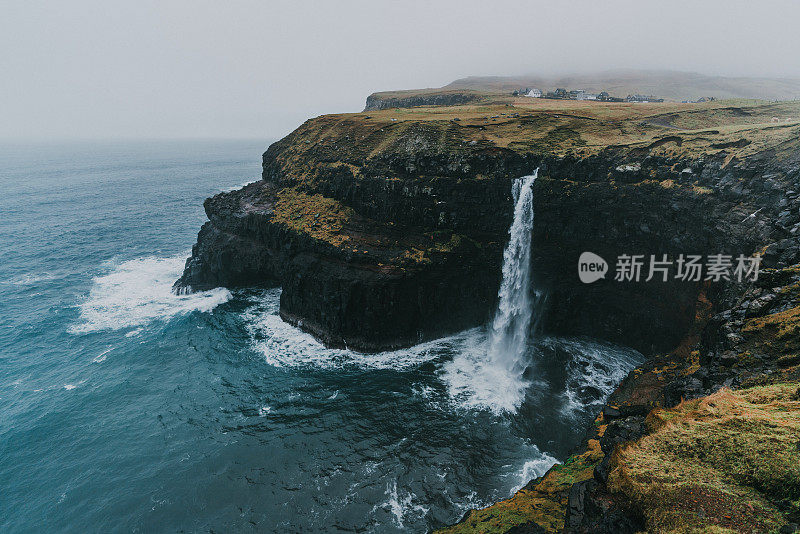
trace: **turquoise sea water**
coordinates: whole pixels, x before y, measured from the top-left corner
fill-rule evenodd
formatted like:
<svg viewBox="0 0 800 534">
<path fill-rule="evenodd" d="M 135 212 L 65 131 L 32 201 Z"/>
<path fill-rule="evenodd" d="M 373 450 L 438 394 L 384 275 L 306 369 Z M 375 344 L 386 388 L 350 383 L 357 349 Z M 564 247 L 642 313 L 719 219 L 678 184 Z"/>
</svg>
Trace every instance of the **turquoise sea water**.
<svg viewBox="0 0 800 534">
<path fill-rule="evenodd" d="M 372 356 L 325 348 L 276 316 L 280 288 L 220 289 L 189 296 L 173 296 L 170 290 L 205 218 L 201 204 L 206 197 L 257 179 L 265 141 L 176 141 L 168 142 L 73 143 L 0 146 L 0 495 L 0 532 L 420 532 L 458 520 L 466 510 L 504 497 L 566 455 L 615 383 L 641 358 L 636 352 L 583 339 L 538 339 L 529 346 L 525 401 L 516 411 L 503 410 L 504 384 L 493 382 L 483 360 L 486 330 L 478 328 L 406 350 Z"/>
</svg>

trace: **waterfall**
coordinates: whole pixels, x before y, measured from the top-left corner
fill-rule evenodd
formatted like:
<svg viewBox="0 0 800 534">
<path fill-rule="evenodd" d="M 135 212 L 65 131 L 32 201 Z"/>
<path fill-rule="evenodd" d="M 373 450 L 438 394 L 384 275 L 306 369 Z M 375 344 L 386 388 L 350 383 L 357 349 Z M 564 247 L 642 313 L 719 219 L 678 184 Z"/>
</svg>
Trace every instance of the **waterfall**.
<svg viewBox="0 0 800 534">
<path fill-rule="evenodd" d="M 538 174 L 538 168 L 533 174 L 514 180 L 512 187 L 514 202 L 514 217 L 509 232 L 510 238 L 504 252 L 502 272 L 502 281 L 498 294 L 498 305 L 491 329 L 488 348 L 488 356 L 494 365 L 503 366 L 509 373 L 521 375 L 525 368 L 523 357 L 526 347 L 532 316 L 530 261 L 532 232 L 534 218 L 533 195 L 533 184 Z"/>
<path fill-rule="evenodd" d="M 526 365 L 524 357 L 533 315 L 532 307 L 530 261 L 533 222 L 534 216 L 532 187 L 538 173 L 538 168 L 533 174 L 515 180 L 512 185 L 512 193 L 514 201 L 514 216 L 509 232 L 509 241 L 504 251 L 501 286 L 498 293 L 498 305 L 492 325 L 484 337 L 465 342 L 452 361 L 445 365 L 443 377 L 448 385 L 451 395 L 464 405 L 491 409 L 496 413 L 514 413 L 522 403 L 530 383 L 524 376 Z"/>
</svg>

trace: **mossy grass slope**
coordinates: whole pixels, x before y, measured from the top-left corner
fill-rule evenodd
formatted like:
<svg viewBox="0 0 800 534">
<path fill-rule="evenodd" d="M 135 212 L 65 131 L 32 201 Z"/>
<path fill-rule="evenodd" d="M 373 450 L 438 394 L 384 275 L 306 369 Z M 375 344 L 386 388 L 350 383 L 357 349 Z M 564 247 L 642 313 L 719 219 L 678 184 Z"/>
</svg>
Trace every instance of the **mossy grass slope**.
<svg viewBox="0 0 800 534">
<path fill-rule="evenodd" d="M 609 488 L 628 497 L 642 512 L 651 532 L 703 532 L 714 527 L 720 532 L 767 532 L 776 530 L 788 521 L 787 515 L 795 518 L 800 510 L 800 402 L 797 383 L 783 383 L 734 391 L 725 389 L 704 398 L 684 402 L 672 409 L 651 411 L 647 419 L 653 432 L 617 452 L 612 460 Z"/>
</svg>

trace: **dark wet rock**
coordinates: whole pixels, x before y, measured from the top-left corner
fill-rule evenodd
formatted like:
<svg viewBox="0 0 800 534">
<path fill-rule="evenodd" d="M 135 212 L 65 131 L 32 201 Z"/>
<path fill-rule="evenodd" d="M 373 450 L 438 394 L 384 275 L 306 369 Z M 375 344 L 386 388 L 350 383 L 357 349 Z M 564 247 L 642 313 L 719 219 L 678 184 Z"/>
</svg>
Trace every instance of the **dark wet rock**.
<svg viewBox="0 0 800 534">
<path fill-rule="evenodd" d="M 701 380 L 695 377 L 683 377 L 670 382 L 664 389 L 664 407 L 673 407 L 682 401 L 697 398 L 705 395 L 703 384 Z"/>
<path fill-rule="evenodd" d="M 640 416 L 633 416 L 613 421 L 609 423 L 600 441 L 600 447 L 605 456 L 595 468 L 594 473 L 594 478 L 599 481 L 604 483 L 607 479 L 609 471 L 609 465 L 613 452 L 615 448 L 628 442 L 639 438 L 646 434 L 647 430 L 644 417 Z"/>
<path fill-rule="evenodd" d="M 738 361 L 738 356 L 735 352 L 731 351 L 726 351 L 719 355 L 717 359 L 720 365 L 728 367 L 734 364 Z"/>
<path fill-rule="evenodd" d="M 603 408 L 603 414 L 604 418 L 609 420 L 621 417 L 621 413 L 619 409 L 615 407 L 606 404 Z"/>
<path fill-rule="evenodd" d="M 505 534 L 546 534 L 546 530 L 535 522 L 531 521 L 523 524 L 514 526 L 507 530 Z"/>
<path fill-rule="evenodd" d="M 378 93 L 368 96 L 366 100 L 364 111 L 380 110 L 394 108 L 404 108 L 420 106 L 449 106 L 466 104 L 480 99 L 480 94 L 467 91 L 460 92 L 450 91 L 451 92 L 431 93 L 420 95 L 411 94 L 405 96 L 403 92 L 393 93 L 398 96 L 390 96 L 386 94 Z"/>
<path fill-rule="evenodd" d="M 601 399 L 604 395 L 602 391 L 596 387 L 592 386 L 587 386 L 580 389 L 580 394 L 585 397 L 593 399 Z"/>
<path fill-rule="evenodd" d="M 645 528 L 642 520 L 624 506 L 620 499 L 606 491 L 603 485 L 593 480 L 588 480 L 573 485 L 569 493 L 564 530 L 568 534 L 630 534 L 641 531 Z"/>
</svg>

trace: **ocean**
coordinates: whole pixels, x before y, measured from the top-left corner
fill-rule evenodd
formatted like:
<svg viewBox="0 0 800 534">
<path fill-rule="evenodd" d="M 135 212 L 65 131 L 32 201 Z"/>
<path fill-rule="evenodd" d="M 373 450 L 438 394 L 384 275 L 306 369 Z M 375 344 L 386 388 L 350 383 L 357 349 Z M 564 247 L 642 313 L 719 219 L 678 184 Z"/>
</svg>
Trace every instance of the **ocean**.
<svg viewBox="0 0 800 534">
<path fill-rule="evenodd" d="M 371 355 L 325 348 L 312 337 L 283 322 L 277 314 L 280 288 L 217 289 L 183 297 L 170 293 L 205 217 L 203 199 L 258 179 L 265 140 L 205 141 L 74 142 L 0 145 L 0 431 L 0 532 L 422 532 L 457 521 L 468 510 L 504 498 L 569 454 L 616 383 L 643 358 L 635 351 L 584 338 L 533 337 L 524 349 L 522 383 L 505 383 L 486 355 L 490 324 L 404 350 Z"/>
</svg>

